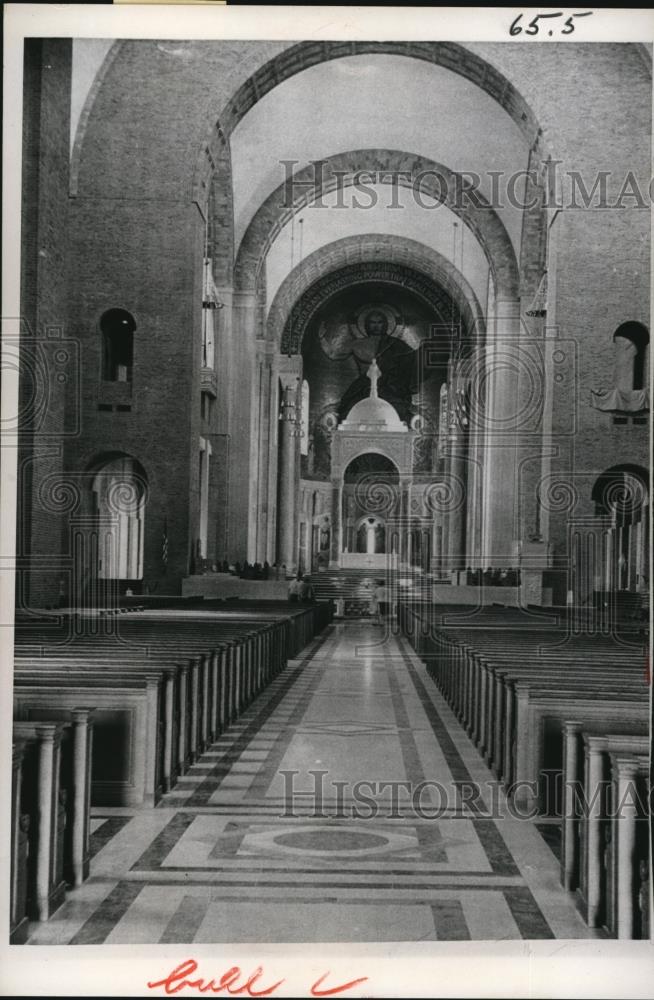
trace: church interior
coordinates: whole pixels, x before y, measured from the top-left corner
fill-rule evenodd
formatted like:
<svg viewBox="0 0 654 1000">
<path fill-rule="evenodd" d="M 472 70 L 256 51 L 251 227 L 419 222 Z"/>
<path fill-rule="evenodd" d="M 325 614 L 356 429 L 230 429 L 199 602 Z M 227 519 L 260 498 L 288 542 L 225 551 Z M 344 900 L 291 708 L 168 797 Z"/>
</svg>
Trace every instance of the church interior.
<svg viewBox="0 0 654 1000">
<path fill-rule="evenodd" d="M 20 393 L 17 433 L 16 601 L 11 822 L 11 942 L 26 945 L 650 938 L 651 929 L 649 590 L 649 369 L 652 56 L 641 44 L 517 43 L 134 40 L 33 38 L 25 40 L 22 147 Z"/>
</svg>

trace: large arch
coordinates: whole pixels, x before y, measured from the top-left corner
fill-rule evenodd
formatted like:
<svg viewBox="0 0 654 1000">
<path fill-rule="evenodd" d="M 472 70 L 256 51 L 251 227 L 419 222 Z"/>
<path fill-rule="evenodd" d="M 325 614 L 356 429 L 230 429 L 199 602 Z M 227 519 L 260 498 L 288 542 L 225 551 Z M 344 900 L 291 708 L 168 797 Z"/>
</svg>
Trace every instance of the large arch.
<svg viewBox="0 0 654 1000">
<path fill-rule="evenodd" d="M 452 263 L 440 254 L 420 242 L 385 234 L 373 234 L 347 237 L 324 246 L 303 260 L 287 277 L 276 293 L 265 324 L 265 337 L 276 344 L 282 344 L 284 332 L 292 313 L 307 291 L 329 275 L 334 275 L 346 268 L 362 267 L 362 280 L 375 279 L 374 269 L 384 270 L 384 280 L 393 282 L 392 273 L 394 269 L 400 281 L 405 279 L 407 268 L 441 286 L 455 302 L 468 336 L 484 337 L 485 323 L 481 307 L 473 289 Z M 293 329 L 297 333 L 296 343 L 281 346 L 282 353 L 297 353 L 304 330 L 294 316 Z M 312 311 L 306 318 L 307 323 Z"/>
<path fill-rule="evenodd" d="M 366 149 L 337 154 L 324 160 L 319 170 L 313 164 L 293 174 L 292 184 L 284 182 L 265 200 L 247 228 L 238 250 L 234 271 L 234 286 L 236 291 L 253 291 L 262 287 L 261 272 L 268 252 L 278 234 L 295 214 L 329 192 L 357 184 L 363 173 L 376 175 L 377 183 L 388 184 L 396 183 L 403 188 L 412 189 L 443 204 L 459 217 L 474 235 L 483 250 L 493 276 L 498 298 L 517 299 L 519 292 L 518 266 L 512 243 L 501 220 L 491 206 L 476 192 L 471 192 L 461 176 L 443 165 L 414 153 L 383 149 Z"/>
<path fill-rule="evenodd" d="M 280 346 L 281 354 L 299 354 L 307 327 L 317 310 L 342 291 L 355 285 L 372 281 L 382 282 L 386 285 L 396 286 L 412 292 L 434 311 L 439 323 L 443 326 L 462 326 L 460 311 L 447 292 L 428 276 L 420 274 L 407 265 L 380 260 L 376 261 L 365 261 L 359 264 L 348 264 L 327 273 L 307 289 L 294 303 L 283 329 Z"/>
<path fill-rule="evenodd" d="M 373 54 L 399 55 L 428 62 L 452 71 L 474 83 L 500 104 L 522 133 L 528 146 L 532 147 L 542 133 L 533 110 L 509 80 L 488 62 L 462 45 L 450 42 L 416 41 L 359 41 L 315 41 L 301 42 L 285 49 L 256 70 L 234 93 L 208 128 L 197 160 L 193 184 L 194 193 L 198 193 L 206 183 L 208 163 L 216 136 L 221 132 L 228 136 L 256 103 L 272 89 L 292 76 L 320 63 L 349 56 Z"/>
<path fill-rule="evenodd" d="M 528 149 L 538 141 L 542 147 L 544 130 L 531 106 L 508 77 L 470 46 L 440 41 L 305 41 L 296 43 L 268 41 L 232 44 L 226 60 L 216 64 L 209 49 L 211 42 L 181 41 L 165 44 L 154 40 L 148 43 L 153 57 L 163 61 L 163 72 L 169 74 L 174 59 L 176 72 L 181 68 L 188 78 L 178 94 L 198 92 L 203 97 L 188 105 L 178 120 L 183 123 L 185 137 L 171 152 L 183 166 L 173 171 L 179 178 L 178 196 L 187 196 L 201 204 L 206 199 L 214 167 L 222 146 L 252 107 L 274 88 L 296 74 L 324 62 L 357 55 L 382 54 L 416 59 L 450 71 L 471 82 L 498 103 L 522 134 Z M 135 40 L 123 39 L 114 42 L 102 61 L 87 94 L 76 128 L 71 165 L 71 194 L 75 195 L 88 139 L 92 149 L 97 146 L 99 137 L 91 133 L 97 106 L 103 100 L 105 87 L 115 82 L 120 91 L 133 67 L 145 84 L 148 79 L 141 66 L 141 55 L 134 54 Z M 114 123 L 124 109 L 131 122 L 134 118 L 123 95 L 108 95 Z M 165 129 L 167 119 L 163 99 L 159 122 L 151 121 L 151 127 Z M 221 101 L 214 96 L 221 91 L 229 95 Z M 132 89 L 127 96 L 136 98 L 137 90 Z M 139 164 L 132 161 L 131 166 L 138 171 Z"/>
</svg>

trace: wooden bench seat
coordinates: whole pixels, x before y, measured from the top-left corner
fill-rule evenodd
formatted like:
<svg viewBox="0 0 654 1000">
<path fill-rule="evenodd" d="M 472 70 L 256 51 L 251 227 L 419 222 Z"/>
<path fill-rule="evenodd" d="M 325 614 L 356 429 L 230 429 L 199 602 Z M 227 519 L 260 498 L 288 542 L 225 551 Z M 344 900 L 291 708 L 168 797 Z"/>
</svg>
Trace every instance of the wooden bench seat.
<svg viewBox="0 0 654 1000">
<path fill-rule="evenodd" d="M 62 741 L 68 724 L 60 722 L 14 723 L 15 736 L 23 744 L 20 790 L 19 814 L 29 816 L 26 878 L 26 913 L 33 919 L 44 921 L 61 906 L 65 897 L 64 864 L 64 842 L 66 822 L 66 794 L 61 782 Z"/>
<path fill-rule="evenodd" d="M 17 664 L 15 671 L 14 692 L 14 713 L 19 717 L 27 707 L 38 709 L 74 710 L 80 704 L 92 702 L 94 706 L 94 748 L 91 777 L 91 800 L 94 805 L 154 805 L 161 795 L 163 766 L 163 704 L 161 675 L 157 673 L 138 674 L 119 669 L 61 667 L 44 662 L 36 665 Z"/>
<path fill-rule="evenodd" d="M 649 692 L 643 664 L 644 648 L 634 631 L 625 643 L 625 636 L 572 634 L 564 617 L 546 627 L 513 610 L 484 612 L 407 607 L 400 609 L 399 623 L 453 710 L 517 806 L 531 816 L 536 807 L 562 818 L 561 880 L 566 889 L 575 890 L 580 911 L 591 926 L 603 926 L 616 937 L 640 937 L 646 933 L 649 898 L 645 887 L 649 872 L 646 814 L 646 752 L 649 747 Z M 640 787 L 641 796 L 616 815 L 616 808 L 629 782 Z"/>
<path fill-rule="evenodd" d="M 607 728 L 605 723 L 605 733 L 597 733 L 597 726 L 591 728 L 586 725 L 580 730 L 583 748 L 581 777 L 579 774 L 579 757 L 569 763 L 571 767 L 576 763 L 580 795 L 574 796 L 575 786 L 568 790 L 568 800 L 565 818 L 568 826 L 563 855 L 564 878 L 575 891 L 579 908 L 590 927 L 605 925 L 618 936 L 617 892 L 616 888 L 617 868 L 607 863 L 607 845 L 613 837 L 617 838 L 636 814 L 627 803 L 618 816 L 611 817 L 612 812 L 616 813 L 623 797 L 622 779 L 617 762 L 624 756 L 642 758 L 650 751 L 648 737 L 627 731 L 623 725 Z M 629 893 L 634 895 L 635 877 L 635 863 L 630 868 Z M 633 929 L 633 911 L 630 930 L 625 936 L 631 937 Z M 609 883 L 609 873 L 612 873 L 613 894 Z M 635 841 L 629 849 L 632 854 L 635 847 Z M 636 773 L 630 776 L 635 783 Z"/>
<path fill-rule="evenodd" d="M 536 781 L 539 768 L 561 769 L 560 743 L 554 736 L 562 716 L 553 706 L 551 696 L 547 706 L 552 712 L 533 716 L 530 741 L 516 739 L 516 727 L 519 723 L 525 733 L 524 716 L 528 709 L 530 686 L 537 685 L 544 698 L 549 687 L 558 692 L 567 689 L 574 698 L 585 697 L 603 703 L 614 698 L 615 677 L 621 677 L 616 700 L 640 701 L 646 706 L 647 690 L 643 682 L 642 651 L 633 647 L 618 647 L 610 641 L 576 637 L 568 642 L 560 641 L 566 633 L 533 628 L 516 634 L 509 624 L 490 633 L 483 629 L 438 629 L 432 618 L 418 627 L 415 622 L 416 613 L 409 608 L 404 610 L 404 619 L 418 651 L 454 711 L 498 777 L 507 784 Z M 530 709 L 535 710 L 533 698 Z"/>
<path fill-rule="evenodd" d="M 154 803 L 267 685 L 286 664 L 290 654 L 299 651 L 330 618 L 330 606 L 311 606 L 295 609 L 281 603 L 265 609 L 241 606 L 219 610 L 161 609 L 124 615 L 109 632 L 102 634 L 97 616 L 74 615 L 74 625 L 63 615 L 40 616 L 16 638 L 16 702 L 18 710 L 39 688 L 65 709 L 88 688 L 98 695 L 96 726 L 97 749 L 92 784 L 93 804 L 125 804 Z"/>
<path fill-rule="evenodd" d="M 27 913 L 29 829 L 31 818 L 30 813 L 24 812 L 22 799 L 23 763 L 25 752 L 26 741 L 14 736 L 12 746 L 11 824 L 10 852 L 10 944 L 23 944 L 27 938 L 29 917 Z"/>
<path fill-rule="evenodd" d="M 93 708 L 78 706 L 71 710 L 52 707 L 23 704 L 20 717 L 14 719 L 15 732 L 23 738 L 28 726 L 32 726 L 35 733 L 38 725 L 43 722 L 66 722 L 62 740 L 61 757 L 60 786 L 66 793 L 66 826 L 64 842 L 63 874 L 67 884 L 78 888 L 88 876 L 90 861 L 90 793 L 93 749 Z"/>
<path fill-rule="evenodd" d="M 184 773 L 188 766 L 247 705 L 284 665 L 283 647 L 276 643 L 273 627 L 268 626 L 255 632 L 222 635 L 222 641 L 218 644 L 215 635 L 203 639 L 171 638 L 165 635 L 147 636 L 147 643 L 142 646 L 128 642 L 99 642 L 83 639 L 62 646 L 61 650 L 42 649 L 36 642 L 17 649 L 17 671 L 21 671 L 29 664 L 35 670 L 46 663 L 63 669 L 88 668 L 88 663 L 105 668 L 149 673 L 162 672 L 165 689 L 165 707 L 162 721 L 164 746 L 163 787 L 168 791 L 179 773 Z M 214 649 L 205 653 L 210 641 Z"/>
<path fill-rule="evenodd" d="M 611 796 L 608 843 L 603 866 L 607 904 L 605 909 L 604 926 L 611 935 L 619 939 L 649 938 L 649 931 L 650 819 L 648 805 L 651 799 L 649 747 L 643 745 L 623 751 L 611 743 L 609 736 L 608 750 L 611 769 Z"/>
</svg>

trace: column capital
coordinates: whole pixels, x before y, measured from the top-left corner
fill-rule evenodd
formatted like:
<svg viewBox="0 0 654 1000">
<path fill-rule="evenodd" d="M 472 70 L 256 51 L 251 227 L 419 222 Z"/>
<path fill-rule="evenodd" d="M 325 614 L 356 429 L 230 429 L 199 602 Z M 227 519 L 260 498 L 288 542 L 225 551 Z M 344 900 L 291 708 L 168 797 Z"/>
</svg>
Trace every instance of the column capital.
<svg viewBox="0 0 654 1000">
<path fill-rule="evenodd" d="M 233 291 L 231 297 L 233 308 L 252 308 L 256 307 L 258 296 L 256 290 L 240 290 L 238 291 Z"/>
<path fill-rule="evenodd" d="M 612 772 L 618 780 L 627 780 L 635 778 L 641 770 L 642 765 L 638 758 L 631 755 L 624 755 L 617 753 L 611 753 L 610 756 Z"/>
<path fill-rule="evenodd" d="M 35 734 L 41 743 L 51 743 L 55 744 L 61 741 L 65 724 L 61 723 L 39 723 L 35 725 Z"/>
<path fill-rule="evenodd" d="M 231 308 L 234 297 L 234 291 L 232 286 L 214 286 L 216 294 L 219 300 L 223 304 L 225 308 Z"/>
<path fill-rule="evenodd" d="M 605 736 L 583 733 L 584 746 L 589 756 L 596 756 L 606 751 L 607 747 L 607 740 Z"/>
<path fill-rule="evenodd" d="M 275 353 L 273 356 L 273 370 L 280 380 L 284 388 L 293 387 L 298 388 L 303 376 L 303 360 L 302 355 L 298 354 L 294 355 L 286 355 Z"/>
<path fill-rule="evenodd" d="M 79 707 L 71 711 L 71 720 L 75 723 L 87 723 L 95 710 L 94 708 Z"/>
</svg>

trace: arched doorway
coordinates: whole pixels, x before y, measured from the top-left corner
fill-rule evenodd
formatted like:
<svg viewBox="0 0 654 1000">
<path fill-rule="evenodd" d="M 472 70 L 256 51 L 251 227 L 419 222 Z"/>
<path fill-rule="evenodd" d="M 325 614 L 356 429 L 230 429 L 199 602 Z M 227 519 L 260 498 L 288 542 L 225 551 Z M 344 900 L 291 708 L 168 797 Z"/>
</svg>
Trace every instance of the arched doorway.
<svg viewBox="0 0 654 1000">
<path fill-rule="evenodd" d="M 342 565 L 349 568 L 382 568 L 386 565 L 387 543 L 387 520 L 396 513 L 399 505 L 399 473 L 394 463 L 384 454 L 366 452 L 353 459 L 345 468 L 343 479 L 343 507 L 342 512 L 343 538 Z"/>
<path fill-rule="evenodd" d="M 93 513 L 97 519 L 98 545 L 97 579 L 107 581 L 111 580 L 128 585 L 128 581 L 142 581 L 144 556 L 144 519 L 147 483 L 143 469 L 134 458 L 124 454 L 110 457 L 94 468 L 91 487 Z"/>
<path fill-rule="evenodd" d="M 355 538 L 355 551 L 360 554 L 375 555 L 386 554 L 386 528 L 385 521 L 378 517 L 370 516 L 363 516 L 356 525 Z"/>
<path fill-rule="evenodd" d="M 622 465 L 610 468 L 601 474 L 595 482 L 592 492 L 596 516 L 603 518 L 605 523 L 603 562 L 603 588 L 609 592 L 642 592 L 648 590 L 649 516 L 649 498 L 648 475 L 643 467 L 632 465 Z"/>
</svg>

